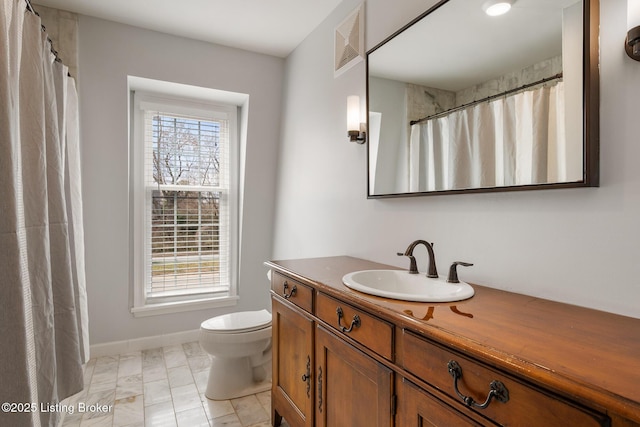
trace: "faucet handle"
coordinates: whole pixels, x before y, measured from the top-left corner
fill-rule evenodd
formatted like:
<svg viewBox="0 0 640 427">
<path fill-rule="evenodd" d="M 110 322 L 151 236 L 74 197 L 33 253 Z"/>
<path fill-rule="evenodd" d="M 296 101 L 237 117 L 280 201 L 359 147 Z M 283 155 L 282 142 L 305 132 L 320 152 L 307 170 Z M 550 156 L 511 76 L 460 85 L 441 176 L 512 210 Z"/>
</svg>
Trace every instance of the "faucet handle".
<svg viewBox="0 0 640 427">
<path fill-rule="evenodd" d="M 454 261 L 450 267 L 450 268 L 447 280 L 448 283 L 459 283 L 459 281 L 457 273 L 457 266 L 460 265 L 465 267 L 472 266 L 474 265 L 471 263 L 464 262 L 458 261 Z"/>
<path fill-rule="evenodd" d="M 409 274 L 418 274 L 418 272 L 416 260 L 414 256 L 405 253 L 397 252 L 398 257 L 399 256 L 407 256 L 410 260 L 410 265 Z"/>
</svg>

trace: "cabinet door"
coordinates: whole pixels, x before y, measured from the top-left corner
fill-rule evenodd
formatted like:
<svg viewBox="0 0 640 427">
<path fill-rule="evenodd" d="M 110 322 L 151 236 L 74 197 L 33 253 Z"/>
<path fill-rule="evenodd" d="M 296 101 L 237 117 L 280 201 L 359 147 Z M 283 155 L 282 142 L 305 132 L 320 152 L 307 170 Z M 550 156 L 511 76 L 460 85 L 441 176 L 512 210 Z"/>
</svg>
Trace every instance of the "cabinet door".
<svg viewBox="0 0 640 427">
<path fill-rule="evenodd" d="M 480 426 L 484 425 L 491 426 L 497 425 L 488 421 L 474 420 L 424 391 L 404 378 L 398 379 L 398 406 L 397 427 L 421 427 L 432 426 L 436 427 L 467 426 Z M 471 416 L 476 416 L 472 412 Z"/>
<path fill-rule="evenodd" d="M 316 384 L 317 388 L 315 413 L 317 426 L 335 427 L 342 426 L 359 426 L 376 427 L 389 426 L 393 425 L 392 402 L 392 383 L 393 371 L 346 343 L 319 325 L 316 329 Z"/>
<path fill-rule="evenodd" d="M 290 426 L 313 426 L 313 403 L 314 391 L 313 368 L 314 364 L 313 343 L 313 321 L 302 311 L 290 304 L 281 302 L 278 298 L 273 297 L 272 302 L 273 319 L 272 324 L 273 350 L 272 407 L 273 426 L 278 426 L 283 416 Z"/>
</svg>

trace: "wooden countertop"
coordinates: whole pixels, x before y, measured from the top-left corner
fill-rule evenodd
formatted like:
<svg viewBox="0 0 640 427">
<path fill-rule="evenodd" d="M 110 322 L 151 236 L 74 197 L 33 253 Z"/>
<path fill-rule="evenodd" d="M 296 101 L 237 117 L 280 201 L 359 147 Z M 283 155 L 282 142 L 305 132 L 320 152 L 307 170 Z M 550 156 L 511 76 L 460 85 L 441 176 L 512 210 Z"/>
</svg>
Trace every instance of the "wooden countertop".
<svg viewBox="0 0 640 427">
<path fill-rule="evenodd" d="M 377 315 L 421 334 L 449 345 L 495 366 L 526 376 L 529 380 L 585 403 L 597 404 L 640 424 L 640 320 L 623 316 L 485 287 L 473 284 L 475 295 L 470 299 L 453 303 L 415 303 L 372 296 L 349 289 L 342 282 L 342 277 L 349 272 L 371 269 L 398 269 L 390 266 L 347 256 L 276 261 L 266 262 L 267 266 L 312 285 L 322 292 L 355 302 Z"/>
</svg>

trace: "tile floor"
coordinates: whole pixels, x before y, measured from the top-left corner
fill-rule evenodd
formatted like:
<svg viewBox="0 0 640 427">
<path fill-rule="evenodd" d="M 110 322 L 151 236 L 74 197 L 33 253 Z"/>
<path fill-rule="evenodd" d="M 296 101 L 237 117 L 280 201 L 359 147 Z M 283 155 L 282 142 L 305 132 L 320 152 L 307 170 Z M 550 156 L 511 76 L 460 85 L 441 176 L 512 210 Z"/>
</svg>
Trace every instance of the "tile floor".
<svg viewBox="0 0 640 427">
<path fill-rule="evenodd" d="M 197 342 L 92 359 L 88 362 L 85 373 L 85 390 L 62 402 L 75 410 L 61 410 L 64 415 L 62 427 L 106 426 L 111 427 L 162 427 L 166 426 L 189 427 L 205 426 L 210 427 L 255 427 L 270 426 L 270 391 L 226 401 L 211 401 L 204 396 L 207 381 L 210 359 Z M 84 411 L 78 410 L 84 406 Z M 283 421 L 283 427 L 288 425 Z"/>
</svg>

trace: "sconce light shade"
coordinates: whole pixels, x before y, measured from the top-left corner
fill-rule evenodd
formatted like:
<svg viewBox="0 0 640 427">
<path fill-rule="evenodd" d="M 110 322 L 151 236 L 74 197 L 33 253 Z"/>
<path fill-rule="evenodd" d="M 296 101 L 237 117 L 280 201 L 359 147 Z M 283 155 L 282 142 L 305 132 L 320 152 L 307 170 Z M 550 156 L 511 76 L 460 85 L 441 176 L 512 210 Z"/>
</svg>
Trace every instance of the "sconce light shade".
<svg viewBox="0 0 640 427">
<path fill-rule="evenodd" d="M 353 95 L 347 97 L 347 123 L 348 135 L 351 142 L 356 142 L 360 144 L 364 143 L 366 139 L 366 132 L 359 130 L 361 129 L 360 114 L 360 101 L 359 96 Z"/>
<path fill-rule="evenodd" d="M 360 103 L 359 96 L 352 95 L 347 97 L 347 126 L 349 131 L 357 130 L 358 132 L 360 129 Z"/>
<path fill-rule="evenodd" d="M 628 30 L 625 42 L 625 50 L 628 56 L 636 61 L 640 61 L 640 0 L 627 0 L 627 28 Z"/>
</svg>

